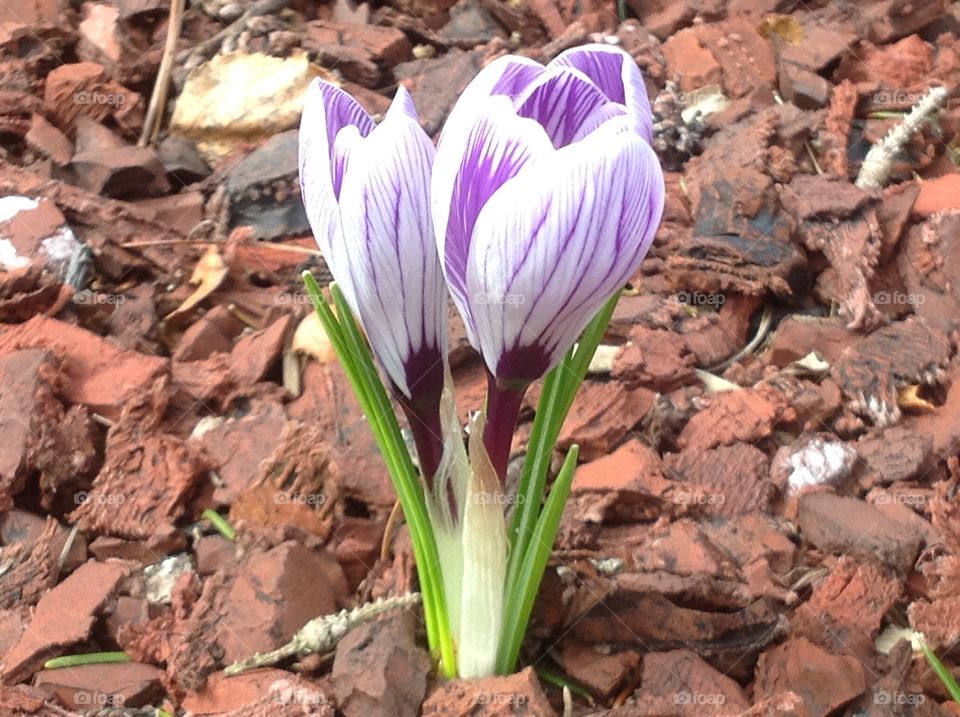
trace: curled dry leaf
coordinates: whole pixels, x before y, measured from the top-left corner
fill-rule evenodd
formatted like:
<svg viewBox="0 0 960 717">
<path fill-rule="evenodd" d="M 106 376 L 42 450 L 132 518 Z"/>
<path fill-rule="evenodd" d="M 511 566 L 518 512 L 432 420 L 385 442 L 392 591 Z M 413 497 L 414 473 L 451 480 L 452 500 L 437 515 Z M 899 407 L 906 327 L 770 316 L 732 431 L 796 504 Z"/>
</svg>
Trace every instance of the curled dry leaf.
<svg viewBox="0 0 960 717">
<path fill-rule="evenodd" d="M 207 250 L 196 266 L 190 280 L 190 285 L 198 285 L 197 289 L 175 310 L 164 319 L 167 321 L 186 314 L 218 288 L 226 277 L 229 270 L 215 245 L 211 245 Z"/>
<path fill-rule="evenodd" d="M 900 389 L 898 396 L 898 404 L 901 408 L 921 412 L 931 412 L 936 410 L 936 406 L 920 394 L 920 390 L 924 387 L 920 384 L 910 384 Z"/>
</svg>

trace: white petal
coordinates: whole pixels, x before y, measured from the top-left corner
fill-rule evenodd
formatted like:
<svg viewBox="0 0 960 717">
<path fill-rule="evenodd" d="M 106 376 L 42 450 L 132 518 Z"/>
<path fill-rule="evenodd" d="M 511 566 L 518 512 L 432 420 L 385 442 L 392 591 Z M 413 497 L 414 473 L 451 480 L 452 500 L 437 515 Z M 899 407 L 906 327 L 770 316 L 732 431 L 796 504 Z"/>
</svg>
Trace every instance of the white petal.
<svg viewBox="0 0 960 717">
<path fill-rule="evenodd" d="M 447 117 L 438 142 L 437 157 L 433 168 L 432 191 L 433 218 L 440 257 L 444 256 L 449 214 L 454 183 L 472 131 L 479 116 L 490 108 L 490 101 L 494 94 L 505 96 L 512 101 L 532 79 L 544 71 L 543 66 L 530 59 L 516 56 L 504 56 L 492 62 L 480 71 L 467 86 Z"/>
<path fill-rule="evenodd" d="M 562 53 L 549 63 L 548 67 L 573 67 L 587 75 L 612 101 L 623 104 L 628 114 L 632 119 L 634 129 L 648 142 L 652 142 L 652 113 L 642 74 L 634 59 L 622 49 L 614 46 L 599 44 L 590 44 L 569 49 Z"/>
<path fill-rule="evenodd" d="M 649 247 L 663 210 L 663 175 L 650 146 L 634 132 L 627 117 L 611 119 L 586 138 L 528 164 L 516 177 L 503 185 L 482 210 L 476 224 L 470 253 L 467 287 L 482 353 L 490 371 L 498 373 L 499 358 L 514 347 L 539 346 L 549 355 L 551 366 L 572 345 L 590 319 L 613 293 L 629 279 Z"/>
<path fill-rule="evenodd" d="M 517 116 L 509 99 L 505 97 L 491 97 L 475 118 L 462 146 L 455 148 L 448 143 L 440 145 L 434 167 L 432 189 L 434 193 L 433 214 L 443 213 L 446 224 L 445 236 L 437 236 L 444 274 L 452 296 L 465 322 L 469 339 L 476 345 L 465 287 L 468 256 L 476 218 L 490 196 L 533 158 L 554 151 L 542 127 L 535 121 Z M 437 169 L 441 162 L 455 171 L 448 184 Z M 437 196 L 444 197 L 447 203 L 445 208 L 438 207 Z"/>
<path fill-rule="evenodd" d="M 299 131 L 299 170 L 302 200 L 315 238 L 332 272 L 349 298 L 352 294 L 343 257 L 337 201 L 337 189 L 345 172 L 351 149 L 375 127 L 373 121 L 353 98 L 336 86 L 316 79 L 307 90 Z"/>
<path fill-rule="evenodd" d="M 429 181 L 434 152 L 432 144 L 417 122 L 407 114 L 404 96 L 400 95 L 384 121 L 355 149 L 340 194 L 340 216 L 357 310 L 378 359 L 393 382 L 409 397 L 410 390 L 404 365 L 411 354 L 424 347 L 438 347 L 445 356 L 446 326 L 446 292 L 434 241 L 429 202 Z"/>
</svg>

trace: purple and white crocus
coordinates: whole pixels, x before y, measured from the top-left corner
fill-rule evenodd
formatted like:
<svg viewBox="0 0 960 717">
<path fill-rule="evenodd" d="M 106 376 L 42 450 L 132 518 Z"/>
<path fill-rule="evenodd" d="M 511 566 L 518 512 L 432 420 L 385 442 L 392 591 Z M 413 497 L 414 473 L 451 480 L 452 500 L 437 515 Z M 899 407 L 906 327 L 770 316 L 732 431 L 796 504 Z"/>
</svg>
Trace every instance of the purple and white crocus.
<svg viewBox="0 0 960 717">
<path fill-rule="evenodd" d="M 528 385 L 556 364 L 607 300 L 632 276 L 651 245 L 664 205 L 664 181 L 657 157 L 650 147 L 652 116 L 642 77 L 633 59 L 617 48 L 595 45 L 568 50 L 545 67 L 524 57 L 505 56 L 491 63 L 469 84 L 447 120 L 440 138 L 431 183 L 433 216 L 442 266 L 453 299 L 465 323 L 470 342 L 481 353 L 489 374 L 486 444 L 496 470 L 503 477 L 522 395 Z"/>
<path fill-rule="evenodd" d="M 527 386 L 559 362 L 603 305 L 631 278 L 650 246 L 664 207 L 664 185 L 659 163 L 650 146 L 652 117 L 642 78 L 632 58 L 617 48 L 597 45 L 567 50 L 547 66 L 519 57 L 505 56 L 488 65 L 465 89 L 446 122 L 436 150 L 419 125 L 409 96 L 402 86 L 380 126 L 344 91 L 318 80 L 309 89 L 301 125 L 300 167 L 303 198 L 316 239 L 407 415 L 428 489 L 426 500 L 460 676 L 487 676 L 495 671 L 504 610 L 508 540 L 501 494 L 519 407 Z M 487 412 L 474 417 L 468 454 L 450 391 L 445 390 L 447 289 L 488 372 Z"/>
<path fill-rule="evenodd" d="M 372 351 L 388 376 L 396 396 L 408 416 L 424 475 L 431 478 L 439 463 L 442 446 L 438 404 L 445 378 L 447 293 L 436 250 L 429 203 L 430 175 L 436 149 L 419 124 L 411 97 L 401 85 L 383 121 L 378 125 L 349 94 L 329 83 L 316 79 L 308 89 L 300 129 L 300 179 L 303 199 L 311 227 L 329 268 L 366 332 Z"/>
<path fill-rule="evenodd" d="M 616 47 L 592 45 L 566 51 L 546 66 L 522 57 L 505 56 L 489 64 L 465 89 L 446 122 L 436 151 L 419 126 L 409 95 L 401 86 L 383 122 L 378 127 L 355 100 L 331 84 L 316 80 L 309 90 L 301 126 L 301 183 L 311 225 L 330 268 L 365 328 L 371 345 L 410 418 L 422 465 L 432 474 L 442 450 L 436 408 L 443 381 L 446 286 L 465 323 L 468 339 L 481 355 L 489 373 L 486 444 L 497 473 L 503 477 L 517 414 L 526 387 L 557 363 L 603 304 L 632 276 L 650 246 L 663 210 L 664 184 L 658 161 L 650 146 L 652 116 L 641 74 L 631 57 Z"/>
</svg>

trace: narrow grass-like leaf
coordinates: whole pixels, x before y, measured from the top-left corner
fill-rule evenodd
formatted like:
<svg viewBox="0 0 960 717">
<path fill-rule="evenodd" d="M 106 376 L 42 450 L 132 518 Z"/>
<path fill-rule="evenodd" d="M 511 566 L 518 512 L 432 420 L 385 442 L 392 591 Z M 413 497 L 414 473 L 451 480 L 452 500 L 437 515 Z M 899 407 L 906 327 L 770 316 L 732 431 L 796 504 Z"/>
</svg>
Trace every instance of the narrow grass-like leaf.
<svg viewBox="0 0 960 717">
<path fill-rule="evenodd" d="M 924 640 L 921 639 L 921 648 L 928 662 L 935 673 L 944 685 L 954 702 L 960 704 L 960 686 L 955 678 Z"/>
<path fill-rule="evenodd" d="M 558 674 L 544 668 L 537 667 L 536 672 L 541 681 L 549 683 L 561 688 L 566 687 L 573 693 L 585 700 L 592 706 L 595 702 L 593 695 L 585 688 L 563 675 Z"/>
<path fill-rule="evenodd" d="M 537 592 L 550 556 L 563 511 L 570 492 L 579 450 L 577 445 L 572 445 L 555 481 L 532 534 L 530 543 L 518 576 L 517 584 L 521 592 L 513 596 L 516 608 L 506 613 L 498 652 L 497 669 L 499 674 L 511 674 L 514 670 Z"/>
<path fill-rule="evenodd" d="M 44 664 L 44 669 L 59 669 L 78 666 L 100 664 L 108 664 L 129 662 L 133 659 L 126 653 L 121 651 L 115 651 L 113 652 L 102 652 L 78 654 L 62 656 L 47 660 Z"/>
<path fill-rule="evenodd" d="M 546 479 L 556 441 L 566 417 L 585 376 L 591 360 L 605 332 L 620 295 L 618 291 L 590 323 L 585 330 L 577 347 L 569 352 L 557 367 L 550 371 L 545 378 L 530 437 L 517 491 L 518 496 L 510 529 L 510 551 L 505 588 L 504 610 L 507 615 L 517 609 L 516 598 L 525 588 L 518 582 L 521 568 L 536 523 L 539 518 Z M 512 637 L 506 631 L 506 621 L 501 636 L 501 644 Z"/>
<path fill-rule="evenodd" d="M 211 524 L 222 536 L 231 541 L 235 541 L 237 536 L 236 531 L 230 523 L 214 509 L 206 509 L 202 512 L 201 517 L 209 521 Z"/>
<path fill-rule="evenodd" d="M 319 286 L 308 271 L 303 277 L 315 308 L 368 421 L 391 477 L 409 527 L 421 584 L 429 645 L 432 653 L 439 656 L 444 673 L 449 677 L 456 676 L 456 658 L 446 610 L 436 542 L 428 517 L 423 492 L 417 472 L 411 460 L 390 402 L 359 328 L 339 288 L 331 284 L 331 291 L 340 319 L 334 316 Z"/>
<path fill-rule="evenodd" d="M 436 623 L 438 641 L 444 668 L 452 676 L 456 674 L 456 662 L 440 568 L 439 553 L 429 516 L 419 475 L 411 459 L 390 401 L 384 388 L 364 338 L 340 288 L 332 283 L 330 289 L 347 343 L 366 379 L 374 408 L 371 414 L 377 424 L 377 434 L 383 437 L 383 441 L 377 441 L 382 451 L 386 451 L 399 474 L 405 478 L 400 482 L 408 494 L 407 499 L 397 491 L 412 535 L 416 533 L 421 542 L 421 552 L 417 557 L 418 570 L 421 574 L 421 581 L 429 584 L 429 589 L 423 589 L 425 606 L 429 599 Z"/>
</svg>

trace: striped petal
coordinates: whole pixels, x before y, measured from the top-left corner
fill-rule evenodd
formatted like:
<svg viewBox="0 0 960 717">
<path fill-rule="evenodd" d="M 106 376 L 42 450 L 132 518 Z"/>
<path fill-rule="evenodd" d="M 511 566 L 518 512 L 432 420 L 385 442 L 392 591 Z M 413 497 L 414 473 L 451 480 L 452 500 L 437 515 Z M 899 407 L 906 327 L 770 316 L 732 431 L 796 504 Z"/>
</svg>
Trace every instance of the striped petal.
<svg viewBox="0 0 960 717">
<path fill-rule="evenodd" d="M 476 220 L 488 199 L 507 181 L 516 175 L 531 159 L 553 151 L 550 143 L 542 128 L 536 122 L 516 116 L 508 98 L 490 97 L 459 145 L 447 138 L 441 140 L 434 169 L 432 187 L 434 221 L 437 228 L 438 248 L 447 282 L 454 300 L 466 322 L 468 335 L 472 337 L 473 331 L 466 294 L 467 261 Z"/>
<path fill-rule="evenodd" d="M 533 81 L 515 100 L 517 112 L 520 116 L 535 120 L 543 127 L 555 147 L 559 148 L 569 144 L 582 134 L 581 130 L 588 119 L 606 111 L 609 101 L 602 91 L 596 87 L 589 78 L 575 70 L 563 68 L 550 68 Z"/>
<path fill-rule="evenodd" d="M 547 67 L 569 67 L 578 70 L 588 77 L 611 101 L 624 105 L 636 131 L 650 143 L 652 139 L 652 113 L 641 71 L 632 57 L 621 49 L 610 45 L 592 44 L 570 49 L 562 53 L 550 63 Z"/>
<path fill-rule="evenodd" d="M 558 361 L 606 300 L 629 279 L 648 250 L 662 213 L 664 197 L 663 177 L 656 158 L 649 145 L 636 135 L 627 117 L 608 121 L 583 140 L 532 161 L 488 199 L 477 220 L 468 263 L 467 290 L 479 348 L 491 372 L 501 379 L 535 380 Z"/>
<path fill-rule="evenodd" d="M 307 90 L 299 134 L 299 175 L 303 203 L 315 238 L 329 266 L 336 272 L 335 266 L 344 266 L 343 246 L 340 240 L 340 222 L 337 200 L 352 149 L 375 128 L 373 121 L 355 100 L 336 86 L 316 79 Z M 346 296 L 351 296 L 352 288 L 347 280 L 337 276 Z"/>
<path fill-rule="evenodd" d="M 390 379 L 408 399 L 414 391 L 441 390 L 443 379 L 443 359 L 446 347 L 446 291 L 434 242 L 429 199 L 430 174 L 435 148 L 418 123 L 406 89 L 400 88 L 383 122 L 353 150 L 339 197 L 346 264 L 331 267 L 335 276 L 348 272 L 354 291 L 354 307 L 370 339 L 370 345 Z"/>
<path fill-rule="evenodd" d="M 433 216 L 441 257 L 444 257 L 444 247 L 448 234 L 448 221 L 451 208 L 450 196 L 478 117 L 500 101 L 491 102 L 495 96 L 503 96 L 512 101 L 531 81 L 544 72 L 543 66 L 531 59 L 507 55 L 499 58 L 490 63 L 477 74 L 464 90 L 445 121 L 437 147 L 437 157 L 432 174 Z"/>
</svg>

